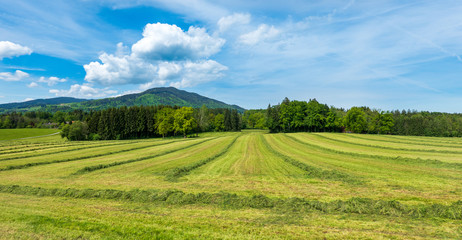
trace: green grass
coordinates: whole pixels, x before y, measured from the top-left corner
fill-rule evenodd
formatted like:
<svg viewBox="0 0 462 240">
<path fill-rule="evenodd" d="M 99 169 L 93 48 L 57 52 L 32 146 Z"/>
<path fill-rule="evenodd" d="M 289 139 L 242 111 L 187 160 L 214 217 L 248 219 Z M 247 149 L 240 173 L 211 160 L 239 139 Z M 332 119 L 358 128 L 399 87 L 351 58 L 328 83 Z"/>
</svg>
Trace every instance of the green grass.
<svg viewBox="0 0 462 240">
<path fill-rule="evenodd" d="M 55 129 L 44 129 L 32 128 L 30 129 L 0 129 L 0 141 L 7 140 L 15 140 L 24 138 L 28 138 L 41 136 L 53 134 L 59 132 L 59 130 Z"/>
<path fill-rule="evenodd" d="M 462 239 L 462 140 L 455 138 L 440 138 L 321 133 L 268 134 L 264 131 L 253 130 L 240 133 L 203 133 L 199 138 L 187 139 L 183 138 L 88 142 L 68 142 L 53 136 L 44 138 L 4 141 L 0 143 L 0 202 L 0 238 L 44 239 L 121 239 L 125 238 L 150 239 L 392 239 Z"/>
</svg>

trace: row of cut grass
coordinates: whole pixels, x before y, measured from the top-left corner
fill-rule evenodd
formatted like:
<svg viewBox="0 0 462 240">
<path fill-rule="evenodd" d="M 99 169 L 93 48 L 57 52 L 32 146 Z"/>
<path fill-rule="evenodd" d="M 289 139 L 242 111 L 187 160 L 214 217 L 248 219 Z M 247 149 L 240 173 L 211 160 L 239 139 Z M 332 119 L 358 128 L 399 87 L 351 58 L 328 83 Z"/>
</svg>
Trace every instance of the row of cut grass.
<svg viewBox="0 0 462 240">
<path fill-rule="evenodd" d="M 446 153 L 424 152 L 401 150 L 394 150 L 390 149 L 378 148 L 367 146 L 361 146 L 353 144 L 347 143 L 342 143 L 324 138 L 316 134 L 310 133 L 302 133 L 298 134 L 285 134 L 301 140 L 313 146 L 324 150 L 337 151 L 340 153 L 344 153 L 348 152 L 369 155 L 377 155 L 391 157 L 399 157 L 403 158 L 416 159 L 437 160 L 447 162 L 460 163 L 460 153 Z"/>
<path fill-rule="evenodd" d="M 174 181 L 181 177 L 182 177 L 188 174 L 195 169 L 200 167 L 222 156 L 229 151 L 229 150 L 233 145 L 236 141 L 238 137 L 235 137 L 223 150 L 218 153 L 214 155 L 201 160 L 187 165 L 186 166 L 178 167 L 171 169 L 164 175 L 166 175 L 165 179 L 168 181 Z"/>
<path fill-rule="evenodd" d="M 315 148 L 325 151 L 341 155 L 344 155 L 354 157 L 358 157 L 383 160 L 392 161 L 399 163 L 407 164 L 422 165 L 430 166 L 438 168 L 458 169 L 462 169 L 462 163 L 450 162 L 444 162 L 439 160 L 433 159 L 426 159 L 405 157 L 397 156 L 395 157 L 383 155 L 369 154 L 345 151 L 332 149 L 333 148 L 324 147 L 304 141 L 290 135 L 284 135 L 287 137 L 299 143 Z"/>
<path fill-rule="evenodd" d="M 47 188 L 13 185 L 0 185 L 0 192 L 20 195 L 43 196 L 51 196 L 86 199 L 106 199 L 149 203 L 154 202 L 163 202 L 168 204 L 183 205 L 199 204 L 214 205 L 235 209 L 249 208 L 262 209 L 274 209 L 279 211 L 305 213 L 315 211 L 327 213 L 351 213 L 365 215 L 370 215 L 405 216 L 413 218 L 442 218 L 454 220 L 462 220 L 462 201 L 457 201 L 447 205 L 439 204 L 429 204 L 409 205 L 403 204 L 398 201 L 390 201 L 376 200 L 365 198 L 353 198 L 346 200 L 338 200 L 329 202 L 325 202 L 300 198 L 271 198 L 261 194 L 257 195 L 245 196 L 225 192 L 213 193 L 202 192 L 196 194 L 192 193 L 188 193 L 178 190 L 141 190 L 135 189 L 128 191 L 109 189 L 77 189 L 69 188 L 65 189 L 59 188 Z"/>
<path fill-rule="evenodd" d="M 110 151 L 105 150 L 103 153 L 87 155 L 69 158 L 56 160 L 48 160 L 37 162 L 32 162 L 24 164 L 14 165 L 9 165 L 4 168 L 1 168 L 0 171 L 6 171 L 18 169 L 23 169 L 31 167 L 52 164 L 61 163 L 81 160 L 94 158 L 111 155 L 129 152 L 132 151 L 155 147 L 168 144 L 173 143 L 173 141 L 169 142 L 161 142 L 157 144 L 153 145 L 151 143 L 145 146 L 132 147 L 125 149 Z M 116 147 L 120 148 L 120 146 Z"/>
<path fill-rule="evenodd" d="M 62 142 L 62 143 L 40 144 L 25 145 L 21 145 L 21 146 L 8 149 L 4 149 L 0 150 L 0 155 L 5 155 L 17 153 L 22 153 L 35 151 L 50 150 L 55 150 L 58 148 L 68 147 L 79 146 L 91 146 L 100 144 L 104 144 L 104 142 L 94 143 L 96 142 Z"/>
<path fill-rule="evenodd" d="M 420 152 L 441 153 L 458 154 L 462 154 L 462 148 L 461 151 L 457 151 L 444 149 L 434 149 L 424 148 L 426 149 L 418 148 L 403 147 L 389 146 L 382 144 L 381 145 L 364 143 L 357 141 L 348 141 L 343 139 L 339 139 L 338 137 L 327 136 L 324 134 L 317 134 L 316 132 L 315 136 L 320 137 L 325 139 L 342 143 L 350 144 L 359 146 L 370 147 L 374 148 L 391 150 L 396 151 L 401 151 Z M 403 143 L 399 145 L 403 146 Z"/>
<path fill-rule="evenodd" d="M 333 180 L 345 182 L 355 184 L 359 184 L 363 182 L 357 178 L 352 176 L 348 174 L 343 173 L 336 170 L 326 170 L 308 165 L 307 164 L 294 159 L 280 152 L 275 150 L 267 141 L 264 136 L 260 136 L 261 139 L 265 146 L 275 155 L 287 162 L 305 171 L 308 175 L 310 177 L 328 180 Z"/>
<path fill-rule="evenodd" d="M 1 158 L 0 157 L 0 161 L 5 161 L 12 160 L 29 158 L 33 158 L 42 156 L 46 156 L 53 155 L 61 153 L 67 153 L 76 151 L 85 150 L 104 147 L 111 146 L 131 145 L 136 144 L 139 142 L 137 141 L 125 141 L 121 142 L 108 142 L 95 144 L 91 144 L 83 146 L 79 145 L 78 147 L 72 148 L 69 147 L 65 149 L 60 150 L 48 149 L 49 150 L 53 150 L 55 151 L 47 152 L 33 153 L 17 156 L 17 155 L 9 157 Z"/>
<path fill-rule="evenodd" d="M 158 157 L 164 155 L 172 153 L 178 151 L 190 148 L 192 147 L 214 139 L 215 138 L 211 138 L 191 144 L 184 147 L 170 150 L 160 153 L 145 156 L 133 159 L 122 161 L 113 162 L 108 164 L 101 164 L 90 166 L 85 167 L 76 171 L 74 174 L 75 175 L 83 174 L 103 169 L 112 167 L 126 164 L 141 161 Z"/>
<path fill-rule="evenodd" d="M 369 141 L 377 142 L 381 144 L 387 143 L 396 144 L 400 144 L 420 146 L 430 147 L 445 148 L 454 149 L 458 149 L 462 148 L 462 143 L 452 142 L 447 143 L 447 142 L 443 143 L 427 141 L 416 141 L 412 140 L 395 138 L 391 138 L 387 135 L 375 135 L 367 134 L 369 135 L 360 134 L 338 133 L 339 134 L 329 133 L 328 135 L 332 136 L 337 137 L 341 137 L 344 139 L 348 139 L 351 141 L 360 141 L 371 142 Z M 326 133 L 317 133 L 322 134 L 327 135 Z"/>
</svg>

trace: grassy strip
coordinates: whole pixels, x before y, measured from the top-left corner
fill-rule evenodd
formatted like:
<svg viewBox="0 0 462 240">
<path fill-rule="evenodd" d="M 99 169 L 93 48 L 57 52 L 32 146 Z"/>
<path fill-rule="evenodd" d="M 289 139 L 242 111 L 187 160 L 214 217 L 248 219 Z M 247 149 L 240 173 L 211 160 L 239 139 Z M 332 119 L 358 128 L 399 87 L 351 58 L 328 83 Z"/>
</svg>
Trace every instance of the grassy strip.
<svg viewBox="0 0 462 240">
<path fill-rule="evenodd" d="M 158 157 L 164 155 L 189 148 L 200 144 L 216 138 L 210 138 L 212 139 L 207 139 L 203 141 L 186 146 L 178 149 L 174 149 L 161 153 L 146 156 L 134 159 L 133 159 L 122 161 L 113 162 L 108 164 L 102 164 L 90 166 L 85 167 L 75 172 L 73 175 L 85 174 L 86 173 L 96 171 L 98 170 L 116 166 L 131 163 L 145 160 Z"/>
<path fill-rule="evenodd" d="M 337 150 L 313 144 L 308 143 L 300 140 L 294 137 L 288 135 L 284 135 L 288 138 L 292 139 L 292 140 L 301 144 L 309 146 L 316 149 L 331 152 L 336 154 L 353 156 L 354 157 L 359 157 L 386 160 L 396 161 L 401 163 L 418 164 L 429 165 L 434 167 L 454 169 L 462 169 L 462 163 L 454 163 L 444 162 L 439 160 L 431 159 L 411 158 L 398 156 L 396 157 L 391 157 L 379 155 L 366 154 L 360 153 L 349 152 Z"/>
<path fill-rule="evenodd" d="M 342 134 L 349 138 L 365 140 L 367 141 L 384 142 L 400 144 L 420 145 L 423 146 L 441 147 L 452 148 L 457 148 L 461 149 L 462 145 L 457 143 L 451 143 L 453 144 L 445 143 L 438 144 L 434 143 L 429 143 L 414 141 L 411 140 L 407 141 L 403 141 L 388 139 L 383 138 L 381 139 L 368 138 L 366 137 L 358 136 L 359 134 Z M 362 135 L 368 135 L 366 134 L 361 134 Z M 380 135 L 378 136 L 382 136 L 384 135 Z"/>
<path fill-rule="evenodd" d="M 270 152 L 283 160 L 288 163 L 307 172 L 309 177 L 322 179 L 329 180 L 333 180 L 340 181 L 353 184 L 359 184 L 363 182 L 357 178 L 347 174 L 340 172 L 336 170 L 323 170 L 323 169 L 311 166 L 292 158 L 278 151 L 274 150 L 264 137 L 261 135 L 260 137 L 263 143 Z"/>
<path fill-rule="evenodd" d="M 402 135 L 381 135 L 389 139 L 405 140 L 409 141 L 425 143 L 433 143 L 452 144 L 461 144 L 462 142 L 462 138 L 460 137 L 438 137 L 422 136 Z"/>
<path fill-rule="evenodd" d="M 69 143 L 65 144 L 61 143 L 63 144 L 56 144 L 40 146 L 24 146 L 17 148 L 13 149 L 5 150 L 0 151 L 0 155 L 10 154 L 17 153 L 21 153 L 34 151 L 41 150 L 48 150 L 58 148 L 67 147 L 89 146 L 96 145 L 93 143 L 87 143 L 73 144 Z M 14 150 L 15 151 L 10 151 L 10 150 Z M 16 150 L 19 149 L 21 150 Z"/>
<path fill-rule="evenodd" d="M 419 149 L 401 148 L 389 147 L 377 145 L 365 144 L 348 141 L 337 139 L 332 138 L 325 136 L 317 134 L 312 134 L 315 136 L 325 139 L 337 142 L 343 143 L 360 146 L 376 148 L 390 150 L 408 151 L 411 152 L 422 152 L 439 153 L 458 154 L 462 154 L 462 151 L 439 150 L 431 149 Z"/>
<path fill-rule="evenodd" d="M 98 154 L 90 155 L 92 156 L 82 156 L 78 157 L 59 160 L 46 161 L 42 162 L 29 163 L 21 165 L 15 165 L 7 166 L 6 168 L 0 169 L 0 171 L 6 171 L 11 170 L 28 168 L 30 167 L 44 165 L 50 164 L 67 162 L 80 160 L 99 157 L 104 156 L 110 155 L 127 152 L 137 150 L 143 149 L 151 147 L 164 145 L 169 144 L 174 142 L 166 142 L 161 144 L 144 146 L 139 147 L 110 152 Z"/>
<path fill-rule="evenodd" d="M 182 167 L 178 167 L 168 170 L 166 174 L 165 180 L 168 181 L 175 181 L 179 178 L 189 174 L 191 171 L 204 165 L 222 156 L 227 152 L 229 151 L 229 150 L 236 141 L 238 137 L 237 137 L 233 139 L 231 143 L 226 146 L 223 150 L 215 155 L 191 164 Z"/>
<path fill-rule="evenodd" d="M 113 146 L 124 145 L 135 144 L 139 142 L 124 142 L 122 143 L 116 143 L 106 144 L 92 145 L 76 148 L 71 149 L 67 149 L 59 151 L 54 151 L 50 153 L 49 152 L 45 153 L 40 153 L 28 156 L 19 156 L 1 159 L 0 160 L 1 161 L 13 160 L 20 159 L 35 157 L 43 156 L 47 155 L 51 155 L 60 153 L 76 151 L 80 150 L 87 149 L 95 148 Z"/>
<path fill-rule="evenodd" d="M 72 189 L 46 188 L 26 186 L 10 185 L 0 185 L 0 192 L 5 193 L 21 195 L 61 197 L 65 197 L 81 199 L 104 199 L 150 203 L 163 203 L 179 205 L 199 204 L 220 206 L 224 208 L 233 209 L 251 208 L 258 209 L 271 209 L 284 212 L 305 213 L 316 211 L 326 213 L 351 213 L 363 215 L 376 215 L 395 216 L 417 218 L 440 218 L 456 220 L 462 220 L 462 201 L 457 201 L 449 205 L 435 204 L 407 205 L 394 200 L 390 201 L 380 200 L 375 200 L 367 198 L 352 198 L 348 200 L 339 200 L 328 202 L 324 202 L 316 200 L 310 200 L 302 198 L 272 198 L 262 195 L 258 195 L 244 196 L 225 192 L 213 193 L 202 192 L 197 194 L 184 192 L 179 190 L 140 190 L 136 189 L 128 191 L 109 189 Z"/>
<path fill-rule="evenodd" d="M 14 142 L 8 145 L 4 145 L 0 146 L 0 151 L 2 152 L 19 149 L 22 149 L 30 147 L 42 147 L 59 145 L 63 145 L 72 144 L 69 142 L 58 142 L 36 143 L 28 142 L 30 143 L 22 143 Z"/>
</svg>

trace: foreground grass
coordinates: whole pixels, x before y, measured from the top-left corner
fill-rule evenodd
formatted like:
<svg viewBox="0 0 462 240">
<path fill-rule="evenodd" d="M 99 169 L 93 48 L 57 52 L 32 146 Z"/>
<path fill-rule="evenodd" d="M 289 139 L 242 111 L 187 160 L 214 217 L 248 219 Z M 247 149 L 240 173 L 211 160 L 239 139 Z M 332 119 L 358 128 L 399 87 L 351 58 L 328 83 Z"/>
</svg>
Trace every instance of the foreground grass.
<svg viewBox="0 0 462 240">
<path fill-rule="evenodd" d="M 240 133 L 207 133 L 193 139 L 152 139 L 125 141 L 67 142 L 55 136 L 1 142 L 0 148 L 0 203 L 0 238 L 53 238 L 115 239 L 119 238 L 202 239 L 214 238 L 229 239 L 304 239 L 308 238 L 345 239 L 409 239 L 462 238 L 462 143 L 461 139 L 318 133 L 267 134 L 263 131 L 244 131 Z"/>
<path fill-rule="evenodd" d="M 295 212 L 288 212 L 264 209 L 231 209 L 218 206 L 202 205 L 173 205 L 165 203 L 153 204 L 134 202 L 91 199 L 74 199 L 58 197 L 38 197 L 6 194 L 0 193 L 0 212 L 0 238 L 87 239 L 118 239 L 125 238 L 148 239 L 303 239 L 441 239 L 451 238 L 456 239 L 461 237 L 461 222 L 441 219 L 434 219 L 380 216 L 366 217 L 360 214 L 338 214 L 314 212 L 302 214 Z"/>
<path fill-rule="evenodd" d="M 55 129 L 46 129 L 32 128 L 30 129 L 0 129 L 0 141 L 5 140 L 13 140 L 17 139 L 34 137 L 48 135 L 53 134 L 59 132 L 59 130 Z"/>
</svg>

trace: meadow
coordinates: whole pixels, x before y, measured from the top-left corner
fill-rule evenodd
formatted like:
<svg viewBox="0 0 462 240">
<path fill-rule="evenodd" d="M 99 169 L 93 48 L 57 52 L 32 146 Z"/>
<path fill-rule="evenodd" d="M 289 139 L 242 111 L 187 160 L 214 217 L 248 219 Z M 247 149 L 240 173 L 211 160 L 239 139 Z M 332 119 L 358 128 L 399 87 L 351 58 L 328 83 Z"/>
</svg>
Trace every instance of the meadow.
<svg viewBox="0 0 462 240">
<path fill-rule="evenodd" d="M 55 129 L 50 129 L 30 128 L 26 128 L 22 129 L 0 129 L 0 141 L 11 140 L 18 140 L 24 138 L 33 138 L 41 136 L 55 134 L 59 132 L 59 130 Z"/>
<path fill-rule="evenodd" d="M 330 133 L 287 133 L 269 134 L 264 131 L 251 130 L 233 133 L 204 133 L 195 138 L 177 138 L 71 142 L 61 139 L 58 135 L 15 140 L 0 141 L 0 239 L 37 239 L 115 239 L 122 238 L 147 239 L 377 239 L 462 239 L 462 138 L 419 137 Z"/>
</svg>

